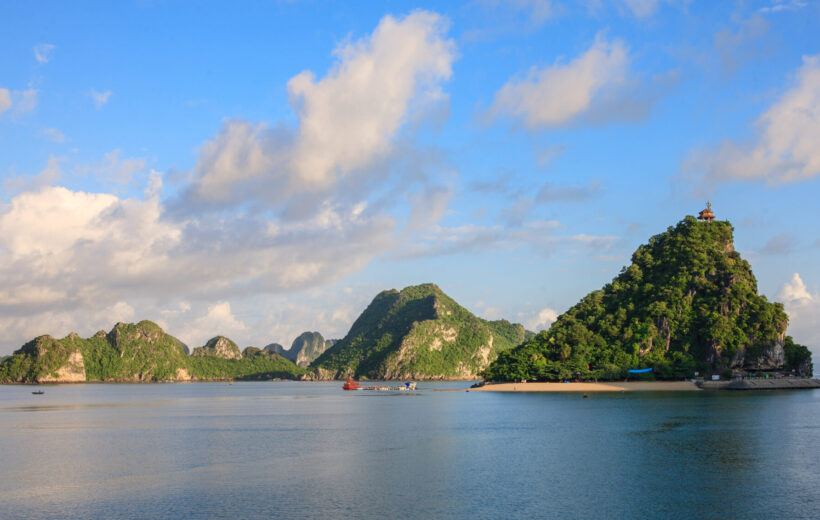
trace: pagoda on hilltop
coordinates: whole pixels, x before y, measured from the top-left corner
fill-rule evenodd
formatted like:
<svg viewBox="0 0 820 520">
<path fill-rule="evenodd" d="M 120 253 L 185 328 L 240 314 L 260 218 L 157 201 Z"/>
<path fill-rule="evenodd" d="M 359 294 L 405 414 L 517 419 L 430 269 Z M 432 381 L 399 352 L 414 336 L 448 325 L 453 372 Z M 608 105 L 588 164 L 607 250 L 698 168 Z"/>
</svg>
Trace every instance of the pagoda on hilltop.
<svg viewBox="0 0 820 520">
<path fill-rule="evenodd" d="M 708 222 L 712 222 L 715 218 L 714 214 L 712 210 L 712 206 L 710 201 L 707 201 L 707 208 L 700 211 L 698 216 L 698 220 Z"/>
</svg>

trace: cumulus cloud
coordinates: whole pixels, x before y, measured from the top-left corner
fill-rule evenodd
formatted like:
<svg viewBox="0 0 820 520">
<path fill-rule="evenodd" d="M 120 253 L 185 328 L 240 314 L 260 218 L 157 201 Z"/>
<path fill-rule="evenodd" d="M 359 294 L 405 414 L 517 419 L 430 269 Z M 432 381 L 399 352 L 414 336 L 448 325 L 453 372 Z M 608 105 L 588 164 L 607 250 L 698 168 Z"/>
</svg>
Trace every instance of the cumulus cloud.
<svg viewBox="0 0 820 520">
<path fill-rule="evenodd" d="M 791 280 L 783 285 L 777 296 L 784 304 L 790 323 L 788 331 L 798 343 L 803 343 L 810 347 L 816 354 L 820 354 L 818 347 L 820 343 L 820 327 L 816 318 L 820 313 L 820 294 L 809 290 L 799 273 L 794 273 Z"/>
<path fill-rule="evenodd" d="M 34 55 L 37 62 L 43 64 L 48 63 L 50 60 L 54 50 L 56 47 L 52 44 L 43 43 L 36 45 L 33 49 Z"/>
<path fill-rule="evenodd" d="M 224 301 L 209 306 L 206 313 L 191 321 L 188 325 L 176 332 L 181 340 L 192 347 L 204 344 L 207 340 L 217 335 L 235 338 L 246 331 L 247 326 L 232 313 L 230 302 Z M 203 331 L 207 331 L 208 338 L 202 338 Z"/>
<path fill-rule="evenodd" d="M 558 312 L 551 308 L 547 307 L 540 310 L 535 314 L 524 320 L 524 324 L 527 329 L 536 332 L 547 329 L 558 319 Z"/>
<path fill-rule="evenodd" d="M 445 213 L 451 190 L 438 174 L 437 151 L 417 152 L 410 137 L 401 135 L 409 125 L 417 124 L 420 111 L 429 114 L 429 100 L 447 100 L 441 86 L 450 76 L 456 53 L 454 42 L 446 37 L 447 20 L 435 13 L 416 11 L 402 18 L 384 17 L 370 36 L 344 43 L 335 51 L 336 63 L 322 79 L 305 72 L 288 82 L 289 99 L 299 119 L 294 127 L 226 119 L 219 133 L 202 145 L 196 165 L 171 190 L 170 198 L 163 198 L 162 176 L 153 171 L 148 179 L 134 176 L 147 168 L 145 159 L 127 158 L 115 149 L 85 171 L 117 182 L 146 183 L 143 198 L 128 198 L 108 193 L 77 192 L 48 182 L 21 178 L 16 194 L 0 210 L 0 330 L 23 331 L 9 320 L 54 320 L 55 324 L 83 323 L 83 317 L 125 301 L 140 318 L 154 318 L 187 335 L 185 324 L 215 320 L 246 339 L 252 334 L 236 305 L 243 300 L 269 301 L 323 286 L 357 270 L 396 243 L 396 229 L 422 232 Z M 341 305 L 324 317 L 337 325 L 349 317 L 351 310 Z M 8 338 L 4 332 L 0 340 L 6 346 L 17 346 L 27 338 Z M 91 91 L 101 107 L 112 94 Z M 59 163 L 55 158 L 45 170 L 59 174 Z M 317 314 L 316 306 L 304 305 L 302 315 Z M 214 300 L 222 303 L 209 309 L 203 306 Z"/>
<path fill-rule="evenodd" d="M 95 106 L 97 110 L 101 108 L 110 101 L 109 100 L 112 95 L 112 91 L 108 90 L 101 92 L 99 92 L 93 89 L 90 91 L 90 95 Z"/>
<path fill-rule="evenodd" d="M 620 40 L 607 41 L 605 37 L 599 34 L 592 45 L 585 53 L 566 64 L 557 64 L 539 69 L 533 67 L 524 78 L 511 79 L 495 94 L 495 98 L 487 113 L 488 118 L 492 120 L 500 116 L 508 116 L 522 120 L 528 128 L 556 127 L 566 125 L 591 112 L 602 99 L 628 84 L 628 47 Z"/>
<path fill-rule="evenodd" d="M 327 283 L 356 270 L 391 244 L 392 219 L 385 216 L 341 215 L 330 209 L 299 225 L 283 226 L 256 216 L 240 214 L 177 220 L 163 218 L 163 210 L 155 191 L 147 200 L 124 199 L 108 194 L 72 191 L 62 187 L 47 186 L 15 196 L 0 213 L 0 313 L 11 319 L 26 316 L 79 316 L 82 308 L 89 313 L 121 301 L 174 299 L 180 295 L 200 301 L 294 291 Z"/>
<path fill-rule="evenodd" d="M 218 135 L 202 147 L 199 161 L 193 172 L 193 186 L 189 193 L 190 200 L 223 203 L 263 196 L 270 202 L 276 203 L 295 195 L 327 192 L 349 178 L 386 158 L 393 150 L 394 140 L 401 126 L 409 121 L 414 102 L 422 98 L 442 98 L 440 84 L 450 77 L 456 52 L 454 42 L 443 37 L 448 27 L 446 19 L 432 12 L 416 11 L 403 18 L 384 17 L 370 36 L 341 45 L 335 50 L 336 62 L 324 78 L 316 79 L 312 72 L 305 71 L 290 79 L 287 86 L 290 102 L 298 117 L 298 128 L 293 131 L 282 126 L 271 128 L 266 125 L 237 120 L 227 121 Z"/>
<path fill-rule="evenodd" d="M 820 55 L 803 57 L 803 65 L 796 71 L 794 84 L 765 112 L 756 121 L 756 137 L 747 142 L 726 140 L 717 146 L 694 150 L 681 166 L 685 176 L 698 179 L 705 183 L 727 181 L 765 181 L 769 184 L 779 184 L 809 179 L 820 175 L 820 147 L 816 146 L 820 138 Z"/>
<path fill-rule="evenodd" d="M 300 118 L 299 137 L 292 166 L 302 181 L 323 185 L 338 175 L 367 165 L 375 158 L 388 152 L 391 138 L 405 119 L 408 105 L 419 90 L 436 89 L 439 82 L 450 78 L 455 51 L 454 43 L 441 37 L 447 28 L 447 21 L 435 13 L 417 11 L 401 20 L 388 16 L 383 19 L 369 38 L 341 46 L 335 51 L 338 61 L 324 79 L 315 82 L 312 72 L 303 72 L 288 81 L 288 92 Z"/>
<path fill-rule="evenodd" d="M 793 305 L 811 304 L 813 302 L 818 301 L 818 297 L 810 293 L 807 288 L 799 273 L 794 273 L 791 280 L 783 285 L 778 295 L 779 299 L 783 300 L 786 304 Z"/>
</svg>

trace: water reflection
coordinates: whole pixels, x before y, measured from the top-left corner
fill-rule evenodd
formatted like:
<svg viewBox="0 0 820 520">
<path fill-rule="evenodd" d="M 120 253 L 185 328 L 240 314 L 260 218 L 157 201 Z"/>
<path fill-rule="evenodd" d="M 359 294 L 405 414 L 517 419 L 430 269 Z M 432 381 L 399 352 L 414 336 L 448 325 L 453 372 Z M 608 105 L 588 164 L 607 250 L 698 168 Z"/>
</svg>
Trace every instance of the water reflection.
<svg viewBox="0 0 820 520">
<path fill-rule="evenodd" d="M 341 392 L 338 384 L 246 383 L 182 385 L 83 385 L 49 388 L 44 403 L 12 387 L 0 387 L 0 509 L 4 518 L 261 517 L 453 518 L 560 517 L 622 518 L 716 516 L 813 518 L 820 498 L 820 484 L 813 469 L 820 460 L 820 392 L 609 394 L 580 399 L 577 395 L 434 392 L 435 384 L 411 394 Z"/>
</svg>

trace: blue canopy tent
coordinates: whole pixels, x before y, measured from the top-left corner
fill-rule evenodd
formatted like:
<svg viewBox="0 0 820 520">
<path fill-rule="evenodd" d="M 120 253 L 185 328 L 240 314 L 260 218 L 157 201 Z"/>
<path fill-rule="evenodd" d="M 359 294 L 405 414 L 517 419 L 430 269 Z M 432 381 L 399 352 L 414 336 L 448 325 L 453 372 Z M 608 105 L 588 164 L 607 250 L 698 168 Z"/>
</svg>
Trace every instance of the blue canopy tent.
<svg viewBox="0 0 820 520">
<path fill-rule="evenodd" d="M 646 368 L 642 369 L 628 369 L 627 374 L 627 379 L 626 377 L 627 381 L 631 375 L 634 374 L 642 374 L 649 373 L 653 371 L 653 368 Z"/>
</svg>

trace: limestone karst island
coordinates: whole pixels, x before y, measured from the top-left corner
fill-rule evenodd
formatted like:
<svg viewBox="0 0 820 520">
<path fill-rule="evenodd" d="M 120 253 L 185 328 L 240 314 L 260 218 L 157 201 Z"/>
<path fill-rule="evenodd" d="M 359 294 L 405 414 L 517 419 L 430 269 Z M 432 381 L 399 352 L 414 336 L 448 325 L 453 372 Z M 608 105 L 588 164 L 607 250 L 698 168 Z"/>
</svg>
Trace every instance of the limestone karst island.
<svg viewBox="0 0 820 520">
<path fill-rule="evenodd" d="M 505 320 L 489 321 L 476 317 L 431 283 L 378 293 L 341 340 L 326 340 L 316 331 L 299 335 L 289 350 L 274 342 L 261 349 L 250 346 L 242 350 L 230 339 L 218 335 L 191 353 L 187 346 L 149 321 L 130 324 L 120 323 L 85 340 L 74 333 L 59 340 L 46 335 L 33 339 L 0 363 L 0 383 L 126 382 L 295 379 L 312 380 L 368 379 L 373 380 L 466 380 L 551 382 L 562 381 L 620 381 L 631 376 L 654 380 L 769 378 L 810 378 L 813 370 L 810 350 L 787 335 L 788 317 L 782 305 L 759 294 L 751 267 L 734 248 L 732 224 L 715 219 L 710 205 L 696 217 L 688 216 L 634 251 L 631 262 L 609 284 L 586 295 L 545 330 L 535 334 Z"/>
</svg>

